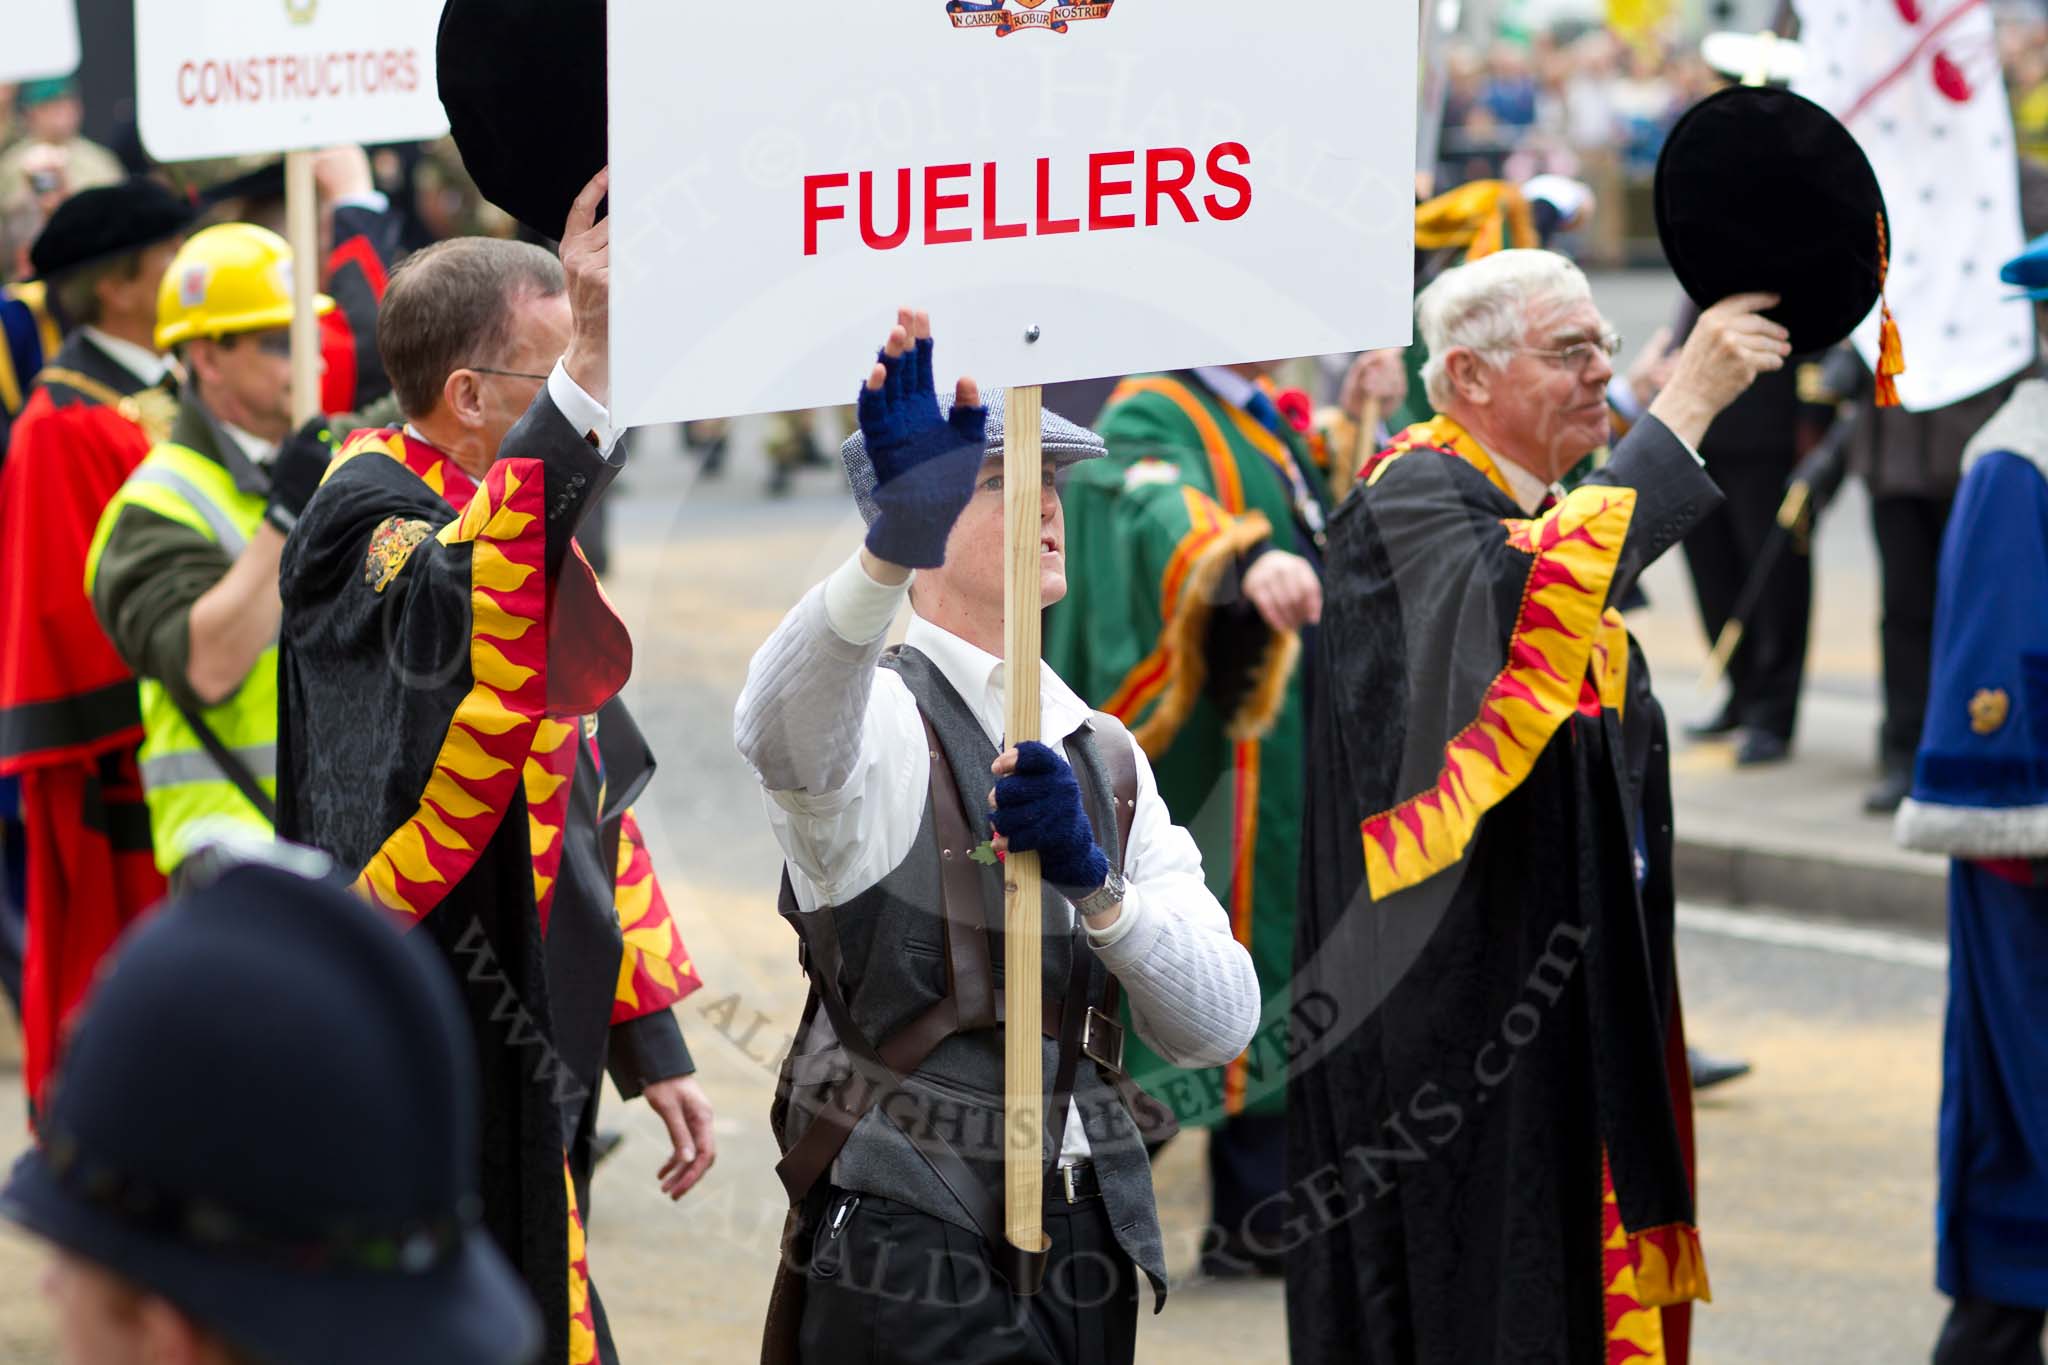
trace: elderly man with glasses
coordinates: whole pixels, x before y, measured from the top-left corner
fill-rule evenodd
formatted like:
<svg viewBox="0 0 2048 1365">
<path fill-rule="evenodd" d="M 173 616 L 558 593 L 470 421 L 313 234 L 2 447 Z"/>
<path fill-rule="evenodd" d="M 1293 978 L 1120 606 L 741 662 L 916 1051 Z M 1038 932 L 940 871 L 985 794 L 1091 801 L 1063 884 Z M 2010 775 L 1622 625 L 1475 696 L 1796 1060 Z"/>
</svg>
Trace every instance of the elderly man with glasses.
<svg viewBox="0 0 2048 1365">
<path fill-rule="evenodd" d="M 1670 819 L 1662 724 L 1643 667 L 1614 606 L 1645 568 L 1720 501 L 1694 450 L 1715 413 L 1787 355 L 1786 330 L 1760 314 L 1777 299 L 1741 294 L 1705 311 L 1660 397 L 1590 480 L 1565 493 L 1557 481 L 1609 437 L 1605 392 L 1617 346 L 1577 268 L 1546 251 L 1508 250 L 1443 274 L 1417 300 L 1434 420 L 1403 431 L 1331 520 L 1320 648 L 1323 683 L 1313 703 L 1294 998 L 1317 1004 L 1329 1028 L 1297 1063 L 1290 1091 L 1290 1329 L 1295 1363 L 1605 1359 L 1610 1340 L 1681 1359 L 1689 1302 L 1708 1296 L 1689 1176 L 1689 1104 L 1673 969 Z"/>
</svg>

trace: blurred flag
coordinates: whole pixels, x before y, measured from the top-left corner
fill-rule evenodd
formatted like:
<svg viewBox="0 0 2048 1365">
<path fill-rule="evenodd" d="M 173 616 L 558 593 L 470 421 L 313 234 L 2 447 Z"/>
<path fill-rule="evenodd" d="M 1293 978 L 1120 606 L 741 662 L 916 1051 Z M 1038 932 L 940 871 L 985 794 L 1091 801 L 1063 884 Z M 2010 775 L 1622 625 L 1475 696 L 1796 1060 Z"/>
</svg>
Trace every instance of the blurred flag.
<svg viewBox="0 0 2048 1365">
<path fill-rule="evenodd" d="M 1615 35 L 1631 46 L 1641 47 L 1658 37 L 1673 17 L 1674 0 L 1607 0 L 1608 26 Z"/>
<path fill-rule="evenodd" d="M 1982 391 L 2030 363 L 2036 352 L 2031 310 L 2005 303 L 1997 268 L 2022 248 L 2013 127 L 1998 60 L 1991 9 L 1985 0 L 1795 0 L 1807 61 L 1793 89 L 1836 113 L 1863 146 L 1882 188 L 1891 224 L 1889 302 L 1903 340 L 1906 369 L 1896 382 L 1903 407 L 1915 411 L 1940 407 Z M 1874 311 L 1852 338 L 1867 363 L 1876 366 L 1880 321 Z"/>
</svg>

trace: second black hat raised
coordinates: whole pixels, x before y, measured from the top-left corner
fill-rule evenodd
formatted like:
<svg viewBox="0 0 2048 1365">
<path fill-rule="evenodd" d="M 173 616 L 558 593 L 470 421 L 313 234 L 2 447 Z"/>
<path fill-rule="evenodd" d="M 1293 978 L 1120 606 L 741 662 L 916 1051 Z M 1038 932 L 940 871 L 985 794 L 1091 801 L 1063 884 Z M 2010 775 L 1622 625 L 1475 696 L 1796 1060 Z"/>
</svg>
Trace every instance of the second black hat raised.
<svg viewBox="0 0 2048 1365">
<path fill-rule="evenodd" d="M 1657 228 L 1669 264 L 1690 297 L 1704 309 L 1738 292 L 1768 292 L 1782 301 L 1766 314 L 1787 327 L 1795 354 L 1825 349 L 1853 332 L 1879 301 L 1884 280 L 1889 223 L 1877 178 L 1852 134 L 1824 108 L 1784 89 L 1732 87 L 1698 102 L 1673 127 L 1658 162 L 1654 195 Z"/>
</svg>

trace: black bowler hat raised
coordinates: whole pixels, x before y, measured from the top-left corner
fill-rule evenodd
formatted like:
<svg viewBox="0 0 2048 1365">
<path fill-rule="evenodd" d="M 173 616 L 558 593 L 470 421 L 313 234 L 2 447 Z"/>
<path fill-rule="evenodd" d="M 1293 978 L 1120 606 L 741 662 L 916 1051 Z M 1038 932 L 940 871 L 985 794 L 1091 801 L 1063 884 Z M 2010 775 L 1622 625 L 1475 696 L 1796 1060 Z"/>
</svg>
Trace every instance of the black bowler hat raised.
<svg viewBox="0 0 2048 1365">
<path fill-rule="evenodd" d="M 1877 178 L 1853 135 L 1819 105 L 1783 89 L 1738 86 L 1721 91 L 1696 103 L 1674 126 L 1659 157 L 1654 190 L 1655 216 L 1666 259 L 1689 296 L 1704 309 L 1737 292 L 1769 292 L 1782 300 L 1766 314 L 1787 327 L 1795 354 L 1826 349 L 1852 332 L 1881 299 L 1889 226 Z"/>
<path fill-rule="evenodd" d="M 439 92 L 465 166 L 484 198 L 545 238 L 560 239 L 573 201 L 607 162 L 607 53 L 605 0 L 448 0 L 442 15 L 437 46 Z"/>
<path fill-rule="evenodd" d="M 36 278 L 46 281 L 78 269 L 167 240 L 189 229 L 198 213 L 190 203 L 155 181 L 138 177 L 121 183 L 82 190 L 61 203 L 30 247 L 30 262 Z"/>
<path fill-rule="evenodd" d="M 65 1053 L 37 1149 L 20 1159 L 0 1197 L 0 1212 L 63 1249 L 167 1300 L 240 1351 L 280 1365 L 520 1365 L 540 1346 L 538 1313 L 477 1218 L 479 1095 L 469 1031 L 444 964 L 344 891 L 267 867 L 242 867 L 154 914 L 116 953 Z"/>
</svg>

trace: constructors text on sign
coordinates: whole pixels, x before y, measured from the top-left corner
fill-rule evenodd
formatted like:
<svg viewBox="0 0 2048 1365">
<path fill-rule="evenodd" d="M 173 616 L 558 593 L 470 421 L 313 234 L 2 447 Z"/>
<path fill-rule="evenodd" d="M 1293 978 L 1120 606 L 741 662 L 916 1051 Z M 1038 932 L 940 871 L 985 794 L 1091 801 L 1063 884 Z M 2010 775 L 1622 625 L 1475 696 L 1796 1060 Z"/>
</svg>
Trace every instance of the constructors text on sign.
<svg viewBox="0 0 2048 1365">
<path fill-rule="evenodd" d="M 177 69 L 176 92 L 179 103 L 187 108 L 347 98 L 382 94 L 411 95 L 419 90 L 423 66 L 422 55 L 414 48 L 289 55 L 274 54 L 222 59 L 186 60 Z"/>
</svg>

